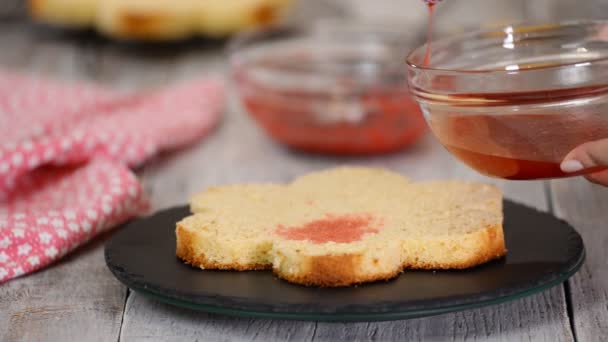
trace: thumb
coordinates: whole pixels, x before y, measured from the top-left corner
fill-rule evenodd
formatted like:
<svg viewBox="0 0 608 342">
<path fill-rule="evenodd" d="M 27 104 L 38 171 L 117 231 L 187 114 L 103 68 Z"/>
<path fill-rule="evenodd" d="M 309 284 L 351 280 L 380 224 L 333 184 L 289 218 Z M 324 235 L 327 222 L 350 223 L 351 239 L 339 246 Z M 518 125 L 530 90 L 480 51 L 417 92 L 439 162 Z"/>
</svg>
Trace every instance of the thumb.
<svg viewBox="0 0 608 342">
<path fill-rule="evenodd" d="M 608 166 L 608 138 L 585 143 L 577 147 L 567 154 L 560 166 L 562 171 L 568 173 L 572 173 L 591 168 L 606 166 Z"/>
</svg>

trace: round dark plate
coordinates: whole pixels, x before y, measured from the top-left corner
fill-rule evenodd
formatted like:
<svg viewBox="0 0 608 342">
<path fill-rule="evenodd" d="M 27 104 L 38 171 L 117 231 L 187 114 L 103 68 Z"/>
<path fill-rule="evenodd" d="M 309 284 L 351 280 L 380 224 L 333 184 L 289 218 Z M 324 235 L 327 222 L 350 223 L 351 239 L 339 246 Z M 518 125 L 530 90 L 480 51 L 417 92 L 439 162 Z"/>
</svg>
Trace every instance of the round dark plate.
<svg viewBox="0 0 608 342">
<path fill-rule="evenodd" d="M 292 284 L 276 278 L 270 271 L 241 272 L 202 270 L 183 264 L 175 255 L 175 222 L 190 214 L 187 207 L 179 207 L 159 212 L 152 216 L 134 221 L 115 235 L 105 247 L 106 263 L 114 275 L 131 289 L 172 304 L 209 312 L 249 317 L 333 321 L 374 321 L 413 318 L 461 310 L 499 303 L 536 293 L 563 282 L 577 271 L 583 262 L 585 253 L 581 237 L 571 226 L 549 214 L 506 200 L 504 206 L 504 230 L 508 252 L 505 258 L 471 269 L 459 271 L 406 271 L 394 280 L 373 283 L 347 288 L 312 288 Z"/>
</svg>

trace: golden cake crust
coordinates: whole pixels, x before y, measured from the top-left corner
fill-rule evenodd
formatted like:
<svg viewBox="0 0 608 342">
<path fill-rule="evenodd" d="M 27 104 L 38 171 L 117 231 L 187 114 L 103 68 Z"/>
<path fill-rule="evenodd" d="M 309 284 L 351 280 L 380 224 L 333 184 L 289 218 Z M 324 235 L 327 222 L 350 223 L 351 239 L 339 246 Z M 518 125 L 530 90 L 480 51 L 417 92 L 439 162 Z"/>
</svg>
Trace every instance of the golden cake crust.
<svg viewBox="0 0 608 342">
<path fill-rule="evenodd" d="M 290 282 L 308 286 L 337 287 L 391 279 L 408 269 L 467 269 L 504 256 L 506 252 L 502 224 L 502 196 L 499 189 L 489 184 L 453 181 L 443 182 L 411 183 L 397 175 L 383 170 L 342 168 L 315 173 L 302 177 L 290 184 L 282 186 L 269 184 L 215 187 L 193 197 L 191 208 L 194 214 L 177 223 L 176 230 L 177 243 L 176 254 L 185 263 L 205 269 L 232 270 L 244 271 L 272 269 L 277 276 Z M 293 240 L 278 233 L 293 226 L 287 222 L 304 223 L 335 211 L 361 213 L 362 209 L 369 209 L 386 223 L 386 227 L 364 234 L 360 240 L 339 243 L 333 242 L 314 243 L 310 240 Z"/>
</svg>

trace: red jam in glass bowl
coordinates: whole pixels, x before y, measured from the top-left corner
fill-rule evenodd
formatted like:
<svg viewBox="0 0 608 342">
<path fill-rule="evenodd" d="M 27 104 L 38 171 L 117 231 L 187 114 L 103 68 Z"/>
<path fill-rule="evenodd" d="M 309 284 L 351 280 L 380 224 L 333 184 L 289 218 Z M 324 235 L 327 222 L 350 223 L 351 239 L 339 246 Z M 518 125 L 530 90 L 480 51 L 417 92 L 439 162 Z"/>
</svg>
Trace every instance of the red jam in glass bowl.
<svg viewBox="0 0 608 342">
<path fill-rule="evenodd" d="M 244 108 L 266 132 L 272 138 L 288 146 L 307 151 L 334 154 L 371 154 L 395 151 L 414 143 L 425 131 L 426 125 L 418 106 L 409 93 L 405 71 L 402 62 L 406 47 L 395 31 L 364 28 L 352 29 L 342 26 L 340 28 L 309 30 L 284 29 L 248 34 L 236 38 L 231 47 L 231 64 L 233 81 Z"/>
</svg>

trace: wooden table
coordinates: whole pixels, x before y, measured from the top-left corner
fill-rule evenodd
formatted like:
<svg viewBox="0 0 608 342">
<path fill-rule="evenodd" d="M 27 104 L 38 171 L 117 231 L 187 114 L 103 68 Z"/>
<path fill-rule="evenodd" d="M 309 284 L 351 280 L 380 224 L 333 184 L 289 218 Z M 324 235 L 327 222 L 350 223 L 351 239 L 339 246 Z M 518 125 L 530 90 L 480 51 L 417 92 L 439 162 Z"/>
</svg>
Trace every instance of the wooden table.
<svg viewBox="0 0 608 342">
<path fill-rule="evenodd" d="M 507 197 L 553 213 L 569 221 L 583 234 L 589 256 L 581 271 L 565 284 L 523 299 L 495 306 L 426 318 L 382 323 L 339 324 L 231 318 L 186 310 L 155 302 L 129 290 L 111 275 L 104 262 L 103 247 L 106 236 L 98 239 L 45 270 L 0 285 L 0 341 L 112 341 L 169 340 L 232 341 L 251 340 L 262 341 L 407 340 L 594 341 L 608 337 L 608 269 L 606 248 L 608 244 L 608 190 L 577 179 L 542 182 L 507 182 L 485 179 L 454 160 L 429 136 L 407 151 L 383 157 L 339 159 L 291 152 L 269 141 L 232 100 L 223 122 L 207 139 L 188 149 L 164 156 L 150 163 L 139 173 L 156 210 L 184 203 L 188 195 L 211 185 L 250 181 L 286 181 L 305 172 L 342 164 L 356 164 L 388 167 L 416 179 L 448 178 L 481 179 L 496 183 L 504 189 Z M 90 80 L 120 88 L 133 89 L 165 84 L 170 81 L 207 75 L 226 75 L 226 60 L 218 44 L 184 44 L 160 51 L 156 49 L 139 49 L 85 36 L 61 36 L 31 26 L 10 8 L 4 12 L 0 26 L 0 67 L 71 80 Z"/>
</svg>

